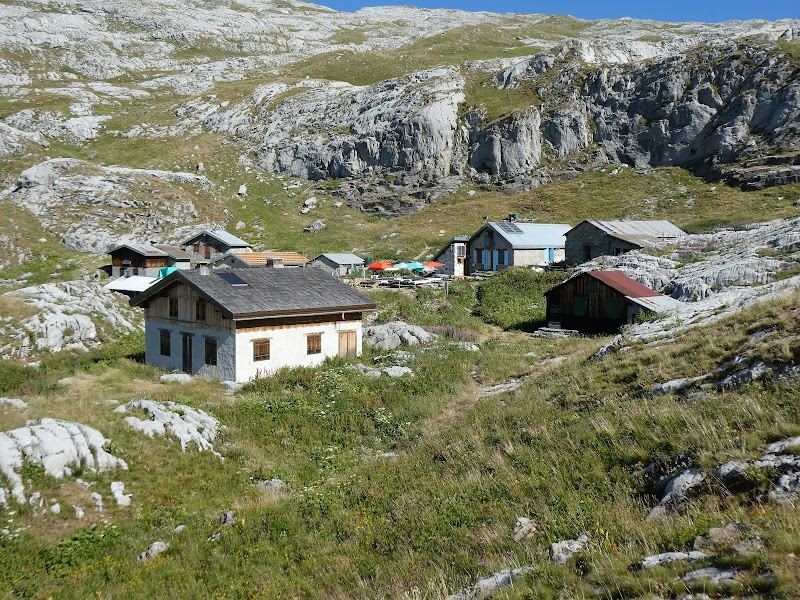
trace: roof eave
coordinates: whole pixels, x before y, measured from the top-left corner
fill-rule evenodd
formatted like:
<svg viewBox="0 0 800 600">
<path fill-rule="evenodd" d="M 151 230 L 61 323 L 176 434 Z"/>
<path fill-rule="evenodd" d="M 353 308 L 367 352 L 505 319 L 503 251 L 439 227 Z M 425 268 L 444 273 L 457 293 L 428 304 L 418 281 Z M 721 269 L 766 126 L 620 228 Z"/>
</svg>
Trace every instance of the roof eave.
<svg viewBox="0 0 800 600">
<path fill-rule="evenodd" d="M 377 304 L 373 303 L 372 304 L 348 306 L 344 307 L 327 307 L 320 309 L 299 309 L 275 311 L 263 311 L 251 313 L 241 313 L 233 314 L 230 318 L 236 321 L 243 320 L 250 320 L 270 318 L 277 318 L 285 316 L 308 316 L 331 315 L 344 313 L 363 312 L 377 309 Z"/>
</svg>

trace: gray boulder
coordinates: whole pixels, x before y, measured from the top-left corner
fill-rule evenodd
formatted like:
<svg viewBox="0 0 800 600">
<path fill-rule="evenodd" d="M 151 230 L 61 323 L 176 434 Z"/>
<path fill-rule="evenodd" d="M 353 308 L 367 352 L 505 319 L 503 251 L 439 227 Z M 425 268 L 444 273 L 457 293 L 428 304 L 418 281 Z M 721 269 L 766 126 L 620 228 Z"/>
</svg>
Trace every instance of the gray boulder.
<svg viewBox="0 0 800 600">
<path fill-rule="evenodd" d="M 372 326 L 365 328 L 364 333 L 364 341 L 369 344 L 375 346 L 381 350 L 387 351 L 397 348 L 403 344 L 414 345 L 427 343 L 433 341 L 439 337 L 436 334 L 430 333 L 418 326 L 405 323 L 401 321 L 395 321 L 384 324 Z"/>
<path fill-rule="evenodd" d="M 265 480 L 257 483 L 256 486 L 260 491 L 267 493 L 278 493 L 283 492 L 286 488 L 286 483 L 279 479 L 273 478 L 274 479 Z"/>
<path fill-rule="evenodd" d="M 533 567 L 519 567 L 512 569 L 505 569 L 479 579 L 469 587 L 447 596 L 447 600 L 479 600 L 488 597 L 498 590 L 502 588 L 511 586 L 516 579 L 523 575 L 532 571 Z"/>
<path fill-rule="evenodd" d="M 137 562 L 142 563 L 146 562 L 156 557 L 166 551 L 170 546 L 169 542 L 157 541 L 152 543 L 148 549 L 137 556 Z"/>
<path fill-rule="evenodd" d="M 691 551 L 689 552 L 667 552 L 647 557 L 636 563 L 633 567 L 635 570 L 644 569 L 648 569 L 659 566 L 665 566 L 677 562 L 691 563 L 714 557 L 713 555 L 698 551 Z"/>
<path fill-rule="evenodd" d="M 575 554 L 582 551 L 588 547 L 590 540 L 588 534 L 584 532 L 579 535 L 576 539 L 568 540 L 552 543 L 549 549 L 549 557 L 550 561 L 559 564 L 566 564 L 571 557 Z"/>
</svg>

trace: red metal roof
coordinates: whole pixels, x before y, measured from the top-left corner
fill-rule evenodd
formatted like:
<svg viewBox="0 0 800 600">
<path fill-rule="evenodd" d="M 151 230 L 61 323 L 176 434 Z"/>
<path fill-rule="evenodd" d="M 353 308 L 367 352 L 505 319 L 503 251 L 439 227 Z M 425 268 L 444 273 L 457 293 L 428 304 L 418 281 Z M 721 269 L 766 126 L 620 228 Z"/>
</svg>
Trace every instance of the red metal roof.
<svg viewBox="0 0 800 600">
<path fill-rule="evenodd" d="M 660 296 L 661 294 L 649 288 L 629 277 L 621 272 L 615 271 L 589 271 L 588 275 L 600 281 L 624 295 L 629 297 L 638 298 Z"/>
</svg>

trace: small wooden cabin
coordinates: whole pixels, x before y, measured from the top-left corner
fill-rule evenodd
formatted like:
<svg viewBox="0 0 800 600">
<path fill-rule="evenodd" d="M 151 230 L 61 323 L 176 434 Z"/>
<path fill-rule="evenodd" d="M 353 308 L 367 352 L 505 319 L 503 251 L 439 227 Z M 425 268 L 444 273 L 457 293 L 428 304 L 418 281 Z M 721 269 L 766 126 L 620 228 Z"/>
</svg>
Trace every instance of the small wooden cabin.
<svg viewBox="0 0 800 600">
<path fill-rule="evenodd" d="M 668 312 L 680 306 L 679 302 L 650 289 L 620 272 L 612 271 L 589 271 L 574 276 L 546 293 L 548 326 L 590 333 L 611 332 L 619 330 L 622 325 L 633 323 L 636 315 L 640 312 Z"/>
<path fill-rule="evenodd" d="M 186 239 L 181 242 L 181 246 L 185 251 L 193 253 L 199 260 L 208 260 L 231 251 L 251 249 L 251 245 L 245 241 L 226 231 L 222 230 L 203 230 Z"/>
<path fill-rule="evenodd" d="M 157 277 L 161 268 L 168 267 L 175 267 L 181 269 L 190 269 L 192 256 L 180 248 L 163 244 L 124 243 L 110 249 L 108 253 L 111 257 L 111 276 L 116 278 L 126 275 L 135 275 L 151 277 Z"/>
</svg>

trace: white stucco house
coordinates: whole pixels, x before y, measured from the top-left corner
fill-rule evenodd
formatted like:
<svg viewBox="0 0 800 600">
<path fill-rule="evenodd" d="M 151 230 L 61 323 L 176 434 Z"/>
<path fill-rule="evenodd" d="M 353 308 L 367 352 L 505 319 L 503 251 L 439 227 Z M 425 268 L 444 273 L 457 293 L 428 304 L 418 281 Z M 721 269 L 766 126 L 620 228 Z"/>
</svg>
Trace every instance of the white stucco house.
<svg viewBox="0 0 800 600">
<path fill-rule="evenodd" d="M 346 284 L 317 269 L 245 269 L 216 271 L 203 266 L 196 270 L 176 271 L 130 301 L 131 306 L 143 307 L 145 314 L 145 362 L 167 370 L 209 375 L 225 380 L 245 382 L 270 374 L 282 367 L 316 366 L 329 356 L 358 356 L 362 349 L 362 313 L 375 308 L 375 303 Z"/>
</svg>

